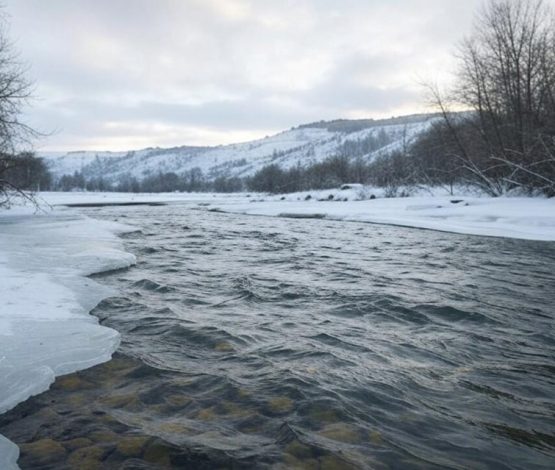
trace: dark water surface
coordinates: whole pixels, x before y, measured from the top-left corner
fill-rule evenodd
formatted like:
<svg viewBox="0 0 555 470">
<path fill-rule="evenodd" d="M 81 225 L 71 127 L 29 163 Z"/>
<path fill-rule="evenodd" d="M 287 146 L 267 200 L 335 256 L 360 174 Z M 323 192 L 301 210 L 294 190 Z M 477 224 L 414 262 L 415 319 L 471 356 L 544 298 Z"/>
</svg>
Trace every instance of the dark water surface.
<svg viewBox="0 0 555 470">
<path fill-rule="evenodd" d="M 129 432 L 148 437 L 188 452 L 188 460 L 170 458 L 157 462 L 177 468 L 305 468 L 316 469 L 371 468 L 469 468 L 516 469 L 555 468 L 555 244 L 468 236 L 377 225 L 243 216 L 196 210 L 192 204 L 160 207 L 114 207 L 85 210 L 88 215 L 137 225 L 142 231 L 125 236 L 126 249 L 139 257 L 136 268 L 95 277 L 98 281 L 117 288 L 120 294 L 101 303 L 94 312 L 104 324 L 120 331 L 124 340 L 111 371 L 97 372 L 97 385 L 90 385 L 88 403 L 102 396 L 111 418 Z M 155 468 L 141 456 L 126 468 Z M 53 389 L 47 399 L 61 404 L 64 395 Z M 0 431 L 10 437 L 10 430 L 0 425 Z M 196 462 L 189 452 L 203 454 Z"/>
</svg>

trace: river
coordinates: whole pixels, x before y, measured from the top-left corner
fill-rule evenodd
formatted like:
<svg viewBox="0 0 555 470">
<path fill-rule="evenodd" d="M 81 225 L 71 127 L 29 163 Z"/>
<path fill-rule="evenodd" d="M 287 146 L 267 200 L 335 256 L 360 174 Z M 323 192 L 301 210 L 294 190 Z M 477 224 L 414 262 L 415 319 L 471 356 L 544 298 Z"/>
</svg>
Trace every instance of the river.
<svg viewBox="0 0 555 470">
<path fill-rule="evenodd" d="M 190 203 L 164 206 L 108 207 L 83 210 L 89 216 L 132 224 L 141 230 L 125 236 L 125 248 L 136 255 L 139 263 L 131 269 L 94 276 L 96 281 L 116 288 L 119 294 L 102 302 L 92 313 L 122 334 L 122 344 L 115 361 L 123 362 L 90 388 L 86 406 L 70 408 L 71 387 L 53 388 L 46 396 L 71 410 L 65 414 L 57 409 L 59 423 L 49 432 L 44 424 L 39 436 L 59 439 L 88 438 L 81 431 L 107 415 L 132 436 L 151 436 L 188 455 L 188 459 L 166 458 L 165 463 L 175 468 L 449 468 L 542 469 L 555 468 L 555 243 L 460 235 L 406 228 L 321 220 L 299 220 L 218 213 Z M 16 442 L 24 440 L 25 432 L 17 427 L 22 412 L 16 410 L 1 417 L 0 431 Z M 102 457 L 108 464 L 125 462 L 125 452 L 106 452 Z M 150 468 L 147 460 L 137 453 L 134 468 Z M 94 383 L 94 368 L 88 372 L 88 383 Z M 22 408 L 29 412 L 33 398 Z"/>
</svg>

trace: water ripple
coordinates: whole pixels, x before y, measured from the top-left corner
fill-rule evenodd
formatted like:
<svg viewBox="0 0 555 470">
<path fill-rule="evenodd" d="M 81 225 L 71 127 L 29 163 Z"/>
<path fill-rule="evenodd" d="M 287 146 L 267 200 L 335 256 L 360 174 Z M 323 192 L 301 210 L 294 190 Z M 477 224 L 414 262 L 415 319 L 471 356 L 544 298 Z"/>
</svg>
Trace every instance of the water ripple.
<svg viewBox="0 0 555 470">
<path fill-rule="evenodd" d="M 475 237 L 399 228 L 314 220 L 251 218 L 176 206 L 125 208 L 126 221 L 143 229 L 126 237 L 127 250 L 137 254 L 141 262 L 135 269 L 98 278 L 118 288 L 121 295 L 103 302 L 95 311 L 103 323 L 123 333 L 122 353 L 145 363 L 124 386 L 139 396 L 140 408 L 119 411 L 119 420 L 181 447 L 221 451 L 246 468 L 452 468 L 532 469 L 555 468 L 555 337 L 553 328 L 555 297 L 555 244 Z M 93 212 L 96 217 L 117 218 L 123 214 L 120 207 Z M 156 370 L 165 372 L 153 381 L 150 375 Z"/>
</svg>

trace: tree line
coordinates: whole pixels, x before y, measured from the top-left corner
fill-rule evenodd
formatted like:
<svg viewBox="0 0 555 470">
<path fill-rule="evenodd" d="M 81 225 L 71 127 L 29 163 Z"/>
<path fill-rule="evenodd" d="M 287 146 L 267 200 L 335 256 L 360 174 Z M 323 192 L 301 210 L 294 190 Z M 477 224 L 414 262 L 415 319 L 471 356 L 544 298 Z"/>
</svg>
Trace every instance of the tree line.
<svg viewBox="0 0 555 470">
<path fill-rule="evenodd" d="M 346 182 L 361 182 L 394 189 L 403 185 L 418 185 L 445 186 L 451 189 L 458 184 L 473 186 L 492 196 L 498 196 L 513 190 L 531 194 L 555 195 L 555 14 L 543 0 L 490 0 L 479 13 L 472 34 L 461 43 L 459 53 L 459 68 L 455 85 L 445 96 L 435 86 L 429 86 L 430 95 L 441 117 L 411 145 L 368 162 L 346 157 L 337 157 L 311 167 L 283 170 L 273 165 L 260 170 L 250 182 L 252 188 L 273 192 L 327 187 Z M 464 108 L 466 112 L 452 112 L 453 107 Z"/>
<path fill-rule="evenodd" d="M 246 187 L 244 179 L 236 177 L 219 177 L 215 179 L 207 178 L 200 168 L 194 168 L 181 174 L 173 172 L 158 172 L 147 176 L 141 179 L 131 175 L 123 175 L 115 181 L 101 177 L 85 177 L 82 172 L 76 171 L 71 175 L 64 175 L 56 181 L 52 182 L 48 189 L 55 191 L 73 191 L 77 190 L 88 191 L 143 192 L 147 193 L 170 192 L 217 192 L 226 193 L 243 191 Z"/>
</svg>

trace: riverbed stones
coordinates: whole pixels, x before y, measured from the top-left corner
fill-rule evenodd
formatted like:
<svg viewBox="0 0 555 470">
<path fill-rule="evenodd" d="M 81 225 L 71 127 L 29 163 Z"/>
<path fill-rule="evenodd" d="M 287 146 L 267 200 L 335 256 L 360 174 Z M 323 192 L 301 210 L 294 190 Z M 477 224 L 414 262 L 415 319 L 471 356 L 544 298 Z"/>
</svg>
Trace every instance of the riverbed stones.
<svg viewBox="0 0 555 470">
<path fill-rule="evenodd" d="M 308 417 L 317 424 L 322 423 L 334 423 L 340 421 L 340 415 L 338 411 L 328 407 L 317 406 L 319 407 L 312 407 L 308 413 Z"/>
<path fill-rule="evenodd" d="M 93 443 L 91 440 L 86 438 L 81 437 L 79 438 L 71 439 L 64 441 L 60 443 L 69 451 L 73 451 L 80 448 L 87 447 L 91 446 Z"/>
<path fill-rule="evenodd" d="M 288 454 L 285 454 L 283 460 L 285 465 L 283 469 L 292 470 L 320 470 L 320 465 L 317 459 L 308 459 L 302 460 Z"/>
<path fill-rule="evenodd" d="M 168 434 L 189 435 L 194 434 L 192 430 L 186 426 L 178 422 L 166 422 L 168 423 L 163 423 L 157 426 L 158 431 Z"/>
<path fill-rule="evenodd" d="M 173 394 L 175 395 L 170 395 L 165 398 L 166 403 L 171 407 L 182 408 L 190 404 L 192 401 L 191 397 L 189 397 L 185 395 Z"/>
<path fill-rule="evenodd" d="M 54 389 L 58 389 L 66 391 L 75 391 L 93 388 L 94 386 L 92 383 L 82 379 L 78 374 L 69 375 L 57 378 L 55 382 L 52 387 Z"/>
<path fill-rule="evenodd" d="M 58 386 L 24 405 L 12 413 L 14 417 L 11 436 L 18 436 L 17 443 L 28 442 L 47 430 L 49 439 L 22 445 L 22 468 L 35 468 L 93 470 L 108 468 L 170 468 L 180 462 L 197 463 L 206 457 L 217 468 L 223 455 L 215 452 L 208 457 L 193 455 L 190 449 L 182 451 L 192 435 L 201 440 L 221 440 L 219 432 L 213 435 L 205 430 L 232 421 L 240 432 L 257 434 L 274 419 L 284 420 L 286 415 L 295 411 L 297 404 L 291 396 L 283 395 L 259 401 L 251 390 L 236 387 L 217 401 L 206 402 L 185 391 L 195 382 L 189 378 L 176 379 L 169 390 L 161 389 L 155 377 L 148 386 L 137 391 L 130 384 L 132 379 L 152 376 L 152 369 L 128 359 L 120 359 L 117 355 L 115 360 L 80 373 L 61 378 Z M 293 442 L 284 440 L 283 468 L 321 469 L 326 467 L 333 470 L 335 463 L 313 445 L 299 441 L 292 435 Z M 323 403 L 304 405 L 299 411 L 317 433 L 319 429 L 330 438 L 349 443 L 352 439 L 351 431 L 329 425 L 341 421 L 341 412 Z M 161 434 L 157 437 L 141 434 L 146 429 Z M 368 442 L 370 435 L 365 432 L 360 435 Z M 195 419 L 204 423 L 194 423 Z"/>
<path fill-rule="evenodd" d="M 313 449 L 297 440 L 293 440 L 286 448 L 286 454 L 282 457 L 287 469 L 330 470 L 355 470 L 357 467 L 345 459 L 333 454 L 318 455 Z"/>
<path fill-rule="evenodd" d="M 110 430 L 101 430 L 92 432 L 87 436 L 96 443 L 115 443 L 118 439 L 118 435 Z"/>
<path fill-rule="evenodd" d="M 71 394 L 67 396 L 67 402 L 70 406 L 75 408 L 83 406 L 89 404 L 89 398 L 86 394 L 82 394 L 76 393 L 75 394 Z"/>
<path fill-rule="evenodd" d="M 198 411 L 195 418 L 203 421 L 210 421 L 216 418 L 216 414 L 214 409 L 215 408 L 211 407 L 209 408 L 205 408 Z"/>
<path fill-rule="evenodd" d="M 319 434 L 329 439 L 346 443 L 353 444 L 357 444 L 361 443 L 361 436 L 357 429 L 353 427 L 346 423 L 337 423 L 326 426 Z"/>
<path fill-rule="evenodd" d="M 157 439 L 148 445 L 143 454 L 143 459 L 148 462 L 162 466 L 167 467 L 171 467 L 171 461 L 170 456 L 173 450 L 172 448 Z"/>
<path fill-rule="evenodd" d="M 124 409 L 127 411 L 140 411 L 143 407 L 143 403 L 139 399 L 133 392 L 129 394 L 117 395 L 110 395 L 102 397 L 99 401 L 103 404 L 113 408 L 119 408 Z"/>
<path fill-rule="evenodd" d="M 108 451 L 100 447 L 96 446 L 88 446 L 90 447 L 85 447 L 75 450 L 68 458 L 67 462 L 71 469 L 80 470 L 101 470 L 103 467 L 102 460 Z"/>
<path fill-rule="evenodd" d="M 371 431 L 369 431 L 368 435 L 370 442 L 371 442 L 375 445 L 382 445 L 383 443 L 383 438 L 381 433 L 375 430 Z"/>
<path fill-rule="evenodd" d="M 120 454 L 126 457 L 137 457 L 141 456 L 143 449 L 149 440 L 149 436 L 127 436 L 129 437 L 124 437 L 117 443 L 116 449 Z"/>
<path fill-rule="evenodd" d="M 232 344 L 226 341 L 222 341 L 217 343 L 214 345 L 214 350 L 218 352 L 232 352 L 235 350 Z"/>
<path fill-rule="evenodd" d="M 275 414 L 283 414 L 288 413 L 292 411 L 294 407 L 294 402 L 290 398 L 286 397 L 278 397 L 271 399 L 268 403 L 268 407 L 271 412 Z"/>
<path fill-rule="evenodd" d="M 44 408 L 42 409 L 36 413 L 35 417 L 40 419 L 44 421 L 55 423 L 59 417 L 58 413 L 51 408 Z"/>
<path fill-rule="evenodd" d="M 243 407 L 234 402 L 228 401 L 224 401 L 218 405 L 217 409 L 222 415 L 226 415 L 239 418 L 242 417 L 246 417 L 252 414 L 252 410 Z"/>
<path fill-rule="evenodd" d="M 28 467 L 33 468 L 48 465 L 66 457 L 66 449 L 58 442 L 49 438 L 45 438 L 33 442 L 20 445 L 21 455 L 22 459 L 28 464 Z"/>
<path fill-rule="evenodd" d="M 355 470 L 359 468 L 351 464 L 345 460 L 335 455 L 328 455 L 320 458 L 320 465 L 319 470 Z"/>
<path fill-rule="evenodd" d="M 313 452 L 312 448 L 295 439 L 286 446 L 285 451 L 287 453 L 298 459 L 305 460 L 313 457 Z"/>
</svg>

